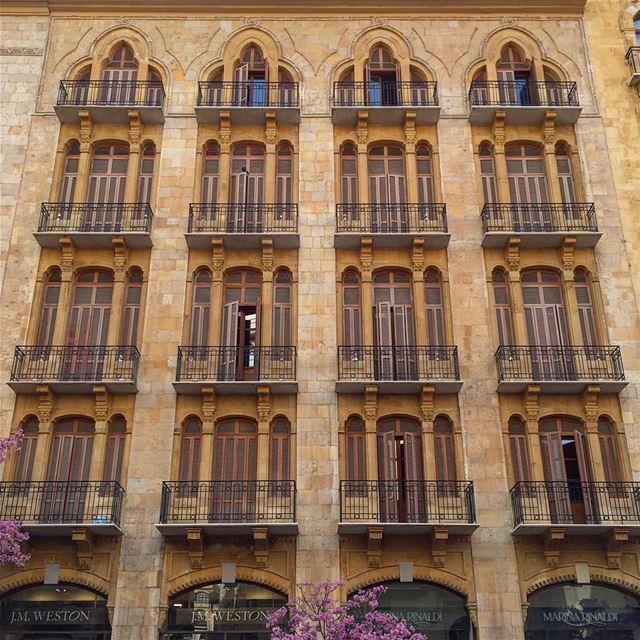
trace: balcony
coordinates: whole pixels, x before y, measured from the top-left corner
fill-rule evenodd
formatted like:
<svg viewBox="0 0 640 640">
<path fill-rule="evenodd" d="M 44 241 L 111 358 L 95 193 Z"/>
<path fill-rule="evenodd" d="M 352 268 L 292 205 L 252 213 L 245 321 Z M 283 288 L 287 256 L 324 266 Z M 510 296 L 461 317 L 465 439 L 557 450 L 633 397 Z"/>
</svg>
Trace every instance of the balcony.
<svg viewBox="0 0 640 640">
<path fill-rule="evenodd" d="M 229 248 L 259 248 L 263 238 L 267 236 L 272 239 L 274 248 L 295 248 L 299 246 L 298 223 L 298 204 L 240 204 L 228 203 L 222 204 L 190 203 L 188 231 L 185 237 L 189 247 L 195 249 L 209 249 L 213 236 L 222 236 L 224 244 Z"/>
<path fill-rule="evenodd" d="M 462 385 L 459 373 L 457 346 L 338 346 L 338 378 L 335 391 L 343 393 L 363 393 L 366 387 L 372 384 L 378 385 L 378 392 L 392 394 L 419 393 L 425 385 L 434 387 L 435 393 L 457 393 Z"/>
<path fill-rule="evenodd" d="M 298 123 L 300 119 L 299 96 L 299 85 L 295 82 L 268 82 L 261 80 L 248 80 L 250 81 L 206 82 L 199 81 L 197 103 L 195 110 L 197 121 L 201 124 L 219 123 L 221 112 L 228 112 L 232 123 L 245 124 L 264 124 L 266 112 L 272 111 L 276 113 L 277 122 L 284 124 Z"/>
<path fill-rule="evenodd" d="M 561 528 L 571 535 L 589 535 L 606 533 L 619 528 L 632 529 L 636 534 L 640 534 L 640 483 L 636 482 L 518 482 L 510 491 L 514 521 L 513 535 L 538 535 L 546 532 L 551 528 Z"/>
<path fill-rule="evenodd" d="M 182 346 L 178 348 L 176 380 L 173 385 L 178 394 L 200 394 L 203 387 L 213 387 L 217 393 L 240 394 L 254 394 L 259 386 L 269 385 L 271 393 L 297 393 L 296 370 L 296 348 L 292 346 L 263 347 L 215 346 Z"/>
<path fill-rule="evenodd" d="M 347 534 L 365 534 L 370 527 L 382 527 L 385 532 L 406 535 L 417 535 L 427 533 L 436 528 L 447 528 L 451 534 L 471 534 L 478 526 L 476 520 L 473 482 L 435 481 L 400 481 L 361 480 L 363 481 L 340 481 L 340 515 L 339 532 Z"/>
<path fill-rule="evenodd" d="M 359 248 L 362 235 L 370 236 L 374 247 L 404 247 L 411 246 L 413 239 L 417 237 L 424 238 L 427 248 L 439 248 L 448 246 L 450 238 L 447 225 L 446 205 L 441 203 L 408 204 L 404 203 L 390 203 L 386 204 L 338 204 L 336 210 L 336 232 L 334 242 L 336 248 Z"/>
<path fill-rule="evenodd" d="M 640 49 L 639 45 L 634 47 L 630 47 L 627 52 L 625 58 L 630 69 L 629 86 L 637 86 L 640 82 Z"/>
<path fill-rule="evenodd" d="M 514 81 L 473 81 L 468 96 L 470 108 L 469 120 L 473 124 L 490 124 L 494 121 L 496 113 L 501 111 L 506 113 L 506 124 L 538 124 L 543 122 L 547 111 L 557 112 L 556 124 L 575 124 L 581 112 L 579 103 L 576 82 L 535 82 L 524 80 Z"/>
<path fill-rule="evenodd" d="M 91 393 L 95 384 L 104 385 L 112 393 L 137 393 L 137 373 L 139 358 L 139 352 L 135 346 L 17 346 L 15 350 L 9 385 L 16 393 L 35 394 L 37 387 L 44 384 L 49 386 L 55 393 L 70 394 Z"/>
<path fill-rule="evenodd" d="M 403 124 L 405 111 L 416 112 L 416 124 L 435 124 L 439 118 L 440 110 L 437 83 L 426 81 L 403 81 L 386 83 L 374 82 L 334 82 L 332 119 L 336 125 L 352 125 L 356 123 L 358 111 L 367 110 L 369 124 Z"/>
<path fill-rule="evenodd" d="M 55 110 L 61 123 L 77 124 L 80 120 L 79 111 L 88 110 L 93 124 L 110 123 L 129 124 L 128 111 L 135 110 L 139 113 L 142 122 L 150 124 L 164 123 L 163 107 L 165 91 L 161 81 L 106 81 L 71 80 L 60 82 L 57 102 Z"/>
<path fill-rule="evenodd" d="M 30 481 L 26 482 L 0 482 L 0 520 L 14 520 L 22 522 L 25 530 L 33 536 L 70 536 L 73 530 L 80 528 L 88 528 L 93 534 L 107 536 L 122 535 L 120 524 L 125 491 L 117 482 L 61 481 Z"/>
<path fill-rule="evenodd" d="M 153 215 L 150 205 L 145 203 L 42 203 L 38 228 L 34 235 L 41 247 L 58 248 L 60 238 L 67 237 L 72 239 L 75 246 L 83 248 L 112 248 L 114 238 L 124 238 L 129 248 L 147 248 L 153 246 L 150 237 Z"/>
<path fill-rule="evenodd" d="M 615 346 L 500 346 L 495 355 L 498 371 L 498 393 L 521 393 L 530 385 L 540 386 L 540 393 L 582 393 L 588 386 L 598 386 L 602 393 L 617 393 L 627 385 L 625 378 L 620 348 Z"/>
<path fill-rule="evenodd" d="M 568 236 L 576 239 L 575 247 L 594 247 L 602 235 L 598 230 L 594 203 L 529 203 L 525 204 L 513 203 L 505 204 L 485 203 L 481 215 L 484 234 L 482 244 L 484 248 L 502 248 L 507 246 L 510 238 L 517 237 L 521 240 L 520 246 L 530 248 L 559 248 Z"/>
<path fill-rule="evenodd" d="M 208 535 L 227 535 L 250 534 L 255 527 L 268 528 L 271 533 L 294 534 L 298 531 L 295 506 L 296 488 L 294 481 L 228 481 L 177 482 L 164 482 L 162 488 L 162 499 L 160 521 L 155 527 L 165 536 L 185 535 L 188 529 L 199 528 Z"/>
</svg>

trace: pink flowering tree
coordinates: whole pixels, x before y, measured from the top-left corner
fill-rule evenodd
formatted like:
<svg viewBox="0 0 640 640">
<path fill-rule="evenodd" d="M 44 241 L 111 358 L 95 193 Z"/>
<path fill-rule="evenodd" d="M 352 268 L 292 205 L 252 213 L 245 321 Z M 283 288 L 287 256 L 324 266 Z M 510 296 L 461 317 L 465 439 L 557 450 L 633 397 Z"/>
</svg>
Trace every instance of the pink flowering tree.
<svg viewBox="0 0 640 640">
<path fill-rule="evenodd" d="M 378 586 L 371 589 L 359 591 L 344 604 L 338 603 L 334 598 L 334 592 L 344 584 L 341 582 L 325 582 L 315 585 L 304 583 L 300 586 L 300 594 L 292 603 L 277 610 L 269 618 L 267 626 L 271 633 L 271 640 L 427 640 L 426 636 L 415 632 L 406 622 L 389 613 L 378 611 L 378 596 L 385 590 L 385 586 Z"/>
<path fill-rule="evenodd" d="M 31 556 L 23 553 L 21 549 L 21 544 L 29 538 L 28 534 L 22 530 L 21 523 L 14 521 L 8 521 L 0 520 L 0 565 L 11 564 L 22 567 Z M 0 440 L 0 465 L 5 461 L 10 452 L 19 450 L 23 435 L 21 431 L 17 431 L 14 435 Z"/>
</svg>

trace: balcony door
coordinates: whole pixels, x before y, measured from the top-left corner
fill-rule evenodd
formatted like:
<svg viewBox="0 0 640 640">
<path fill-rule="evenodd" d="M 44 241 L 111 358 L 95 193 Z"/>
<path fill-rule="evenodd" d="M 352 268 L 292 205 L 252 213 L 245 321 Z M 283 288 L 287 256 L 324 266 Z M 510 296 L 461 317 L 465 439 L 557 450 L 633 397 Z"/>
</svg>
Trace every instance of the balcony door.
<svg viewBox="0 0 640 640">
<path fill-rule="evenodd" d="M 80 380 L 99 380 L 102 376 L 106 354 L 102 347 L 107 346 L 113 288 L 113 276 L 110 272 L 102 270 L 93 270 L 80 273 L 77 277 L 73 292 L 66 345 L 71 348 L 65 357 L 63 372 L 63 379 Z"/>
<path fill-rule="evenodd" d="M 577 422 L 567 418 L 555 417 L 540 421 L 540 440 L 545 480 L 550 483 L 547 492 L 551 522 L 581 524 L 594 522 L 594 509 L 593 498 L 588 484 L 590 477 L 585 439 Z"/>
<path fill-rule="evenodd" d="M 227 222 L 227 231 L 239 233 L 260 233 L 263 229 L 264 224 L 263 213 L 265 173 L 265 151 L 263 146 L 252 144 L 244 144 L 235 147 L 232 151 L 230 185 L 230 206 Z"/>
<path fill-rule="evenodd" d="M 567 327 L 565 310 L 559 275 L 552 271 L 539 270 L 526 272 L 522 275 L 521 282 L 527 331 L 529 343 L 534 349 L 531 358 L 532 373 L 535 380 L 569 380 L 575 378 L 575 370 L 570 350 L 566 348 L 570 344 Z"/>
<path fill-rule="evenodd" d="M 417 378 L 417 362 L 415 344 L 415 334 L 412 295 L 412 284 L 411 275 L 405 271 L 391 271 L 376 272 L 373 279 L 374 289 L 374 334 L 376 339 L 375 374 L 377 380 L 410 380 Z"/>
<path fill-rule="evenodd" d="M 400 67 L 395 61 L 392 54 L 386 47 L 379 45 L 372 49 L 368 61 L 365 66 L 365 77 L 367 89 L 367 103 L 371 106 L 392 106 L 402 104 L 402 97 L 400 93 Z"/>
<path fill-rule="evenodd" d="M 423 477 L 421 433 L 419 423 L 407 418 L 398 417 L 381 420 L 378 425 L 378 476 L 380 481 L 380 514 L 382 522 L 419 522 L 424 520 L 425 508 L 425 500 L 421 482 Z"/>
<path fill-rule="evenodd" d="M 124 202 L 128 167 L 129 151 L 127 145 L 107 144 L 94 147 L 88 186 L 88 199 L 89 207 L 84 220 L 85 231 L 119 231 L 123 222 L 122 217 L 123 213 L 116 205 Z"/>
<path fill-rule="evenodd" d="M 260 339 L 260 297 L 263 278 L 259 272 L 250 270 L 229 271 L 225 276 L 225 288 L 222 315 L 222 324 L 220 366 L 220 379 L 224 381 L 243 381 L 259 379 L 259 364 L 258 351 Z"/>
<path fill-rule="evenodd" d="M 256 424 L 250 420 L 239 418 L 220 422 L 216 428 L 214 446 L 212 478 L 214 482 L 211 510 L 211 521 L 250 522 L 256 520 L 256 485 L 257 453 L 257 433 Z"/>
<path fill-rule="evenodd" d="M 135 103 L 135 85 L 138 74 L 138 65 L 130 47 L 122 44 L 113 51 L 107 64 L 103 70 L 101 78 L 104 84 L 101 90 L 101 103 L 112 105 L 122 105 Z"/>
<path fill-rule="evenodd" d="M 261 107 L 269 104 L 268 85 L 268 65 L 260 49 L 255 44 L 244 48 L 234 72 L 234 105 L 239 106 Z"/>
<path fill-rule="evenodd" d="M 371 148 L 368 155 L 369 201 L 372 206 L 372 233 L 394 233 L 408 231 L 407 209 L 405 205 L 407 201 L 404 151 L 401 147 L 390 145 L 382 145 Z"/>
<path fill-rule="evenodd" d="M 511 46 L 506 46 L 503 50 L 499 61 L 496 68 L 498 82 L 502 83 L 499 87 L 501 104 L 514 105 L 527 105 L 532 104 L 531 85 L 531 67 L 523 57 L 519 50 Z"/>
<path fill-rule="evenodd" d="M 86 418 L 67 418 L 56 423 L 54 428 L 47 473 L 47 480 L 51 483 L 42 497 L 41 510 L 41 521 L 45 523 L 84 522 L 84 509 L 88 494 L 88 485 L 94 434 L 94 422 Z"/>
<path fill-rule="evenodd" d="M 551 222 L 550 211 L 547 205 L 549 201 L 543 155 L 541 148 L 536 145 L 520 144 L 507 147 L 505 154 L 507 163 L 508 179 L 511 204 L 524 206 L 514 208 L 514 231 L 540 231 L 551 230 Z"/>
</svg>

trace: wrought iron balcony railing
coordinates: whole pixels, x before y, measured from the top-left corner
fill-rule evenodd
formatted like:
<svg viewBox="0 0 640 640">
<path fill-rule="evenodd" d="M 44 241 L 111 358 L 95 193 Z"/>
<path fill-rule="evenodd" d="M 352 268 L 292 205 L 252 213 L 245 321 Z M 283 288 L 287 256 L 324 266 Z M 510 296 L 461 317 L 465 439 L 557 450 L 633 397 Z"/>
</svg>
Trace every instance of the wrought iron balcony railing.
<svg viewBox="0 0 640 640">
<path fill-rule="evenodd" d="M 431 232 L 448 233 L 447 224 L 446 205 L 442 203 L 423 203 L 419 204 L 397 203 L 375 204 L 352 204 L 342 203 L 337 205 L 336 212 L 336 225 L 338 233 L 386 234 L 409 233 L 426 233 Z"/>
<path fill-rule="evenodd" d="M 361 107 L 365 106 L 404 107 L 437 107 L 439 103 L 437 83 L 430 81 L 400 81 L 384 82 L 367 81 L 363 82 L 334 82 L 333 104 L 337 107 Z"/>
<path fill-rule="evenodd" d="M 465 523 L 470 524 L 476 521 L 473 482 L 400 480 L 394 481 L 366 480 L 350 480 L 340 482 L 340 507 L 341 521 L 347 523 L 372 522 L 385 524 L 390 523 Z"/>
<path fill-rule="evenodd" d="M 38 232 L 83 233 L 120 233 L 135 232 L 150 233 L 153 215 L 150 205 L 146 203 L 60 203 L 44 202 L 41 207 Z"/>
<path fill-rule="evenodd" d="M 117 482 L 109 481 L 28 481 L 26 482 L 0 482 L 0 520 L 16 520 L 28 525 L 120 525 L 125 490 Z"/>
<path fill-rule="evenodd" d="M 161 81 L 123 81 L 101 80 L 96 81 L 82 80 L 64 80 L 60 82 L 57 106 L 121 106 L 162 107 L 165 96 L 165 91 Z"/>
<path fill-rule="evenodd" d="M 495 354 L 500 382 L 515 381 L 624 381 L 625 378 L 620 348 L 616 346 L 510 346 L 500 346 Z"/>
<path fill-rule="evenodd" d="M 11 382 L 85 382 L 118 381 L 136 383 L 139 353 L 135 346 L 16 346 L 10 378 Z"/>
<path fill-rule="evenodd" d="M 459 380 L 458 352 L 456 346 L 338 346 L 338 380 L 401 381 L 434 380 Z"/>
<path fill-rule="evenodd" d="M 530 106 L 555 107 L 578 107 L 579 103 L 576 82 L 558 82 L 552 81 L 536 82 L 525 80 L 516 80 L 514 81 L 472 81 L 469 93 L 469 102 L 471 106 Z"/>
<path fill-rule="evenodd" d="M 296 381 L 296 348 L 292 346 L 250 347 L 226 346 L 180 346 L 178 350 L 176 381 L 254 382 L 259 381 Z"/>
<path fill-rule="evenodd" d="M 291 233 L 297 233 L 298 211 L 298 205 L 289 203 L 275 204 L 195 203 L 191 203 L 190 207 L 188 229 L 188 233 L 205 233 L 264 234 L 280 232 Z"/>
<path fill-rule="evenodd" d="M 162 499 L 160 520 L 162 524 L 199 523 L 217 523 L 222 524 L 245 523 L 295 523 L 296 511 L 295 500 L 296 490 L 295 481 L 230 481 L 198 481 L 164 482 L 162 486 Z"/>
<path fill-rule="evenodd" d="M 515 233 L 528 232 L 536 233 L 555 232 L 588 232 L 597 233 L 598 229 L 594 203 L 485 203 L 481 216 L 484 232 L 511 232 Z"/>
<path fill-rule="evenodd" d="M 268 82 L 261 80 L 248 80 L 246 81 L 215 81 L 199 82 L 197 102 L 198 107 L 258 107 L 299 108 L 299 86 L 297 82 Z"/>
<path fill-rule="evenodd" d="M 573 524 L 620 525 L 629 524 L 640 525 L 640 482 L 535 482 L 517 482 L 510 492 L 515 526 L 521 525 L 546 523 L 555 524 Z"/>
<path fill-rule="evenodd" d="M 626 54 L 625 58 L 630 69 L 632 78 L 631 79 L 631 84 L 636 84 L 640 82 L 640 46 L 634 46 L 629 48 Z"/>
</svg>

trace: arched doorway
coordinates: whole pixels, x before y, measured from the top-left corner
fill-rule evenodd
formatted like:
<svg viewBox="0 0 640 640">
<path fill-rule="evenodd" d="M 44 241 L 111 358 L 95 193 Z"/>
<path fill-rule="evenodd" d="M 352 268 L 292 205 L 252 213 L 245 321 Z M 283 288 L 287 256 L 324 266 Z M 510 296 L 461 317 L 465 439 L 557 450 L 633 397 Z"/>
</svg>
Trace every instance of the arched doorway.
<svg viewBox="0 0 640 640">
<path fill-rule="evenodd" d="M 287 598 L 279 592 L 253 583 L 239 582 L 233 584 L 216 583 L 204 585 L 182 593 L 170 599 L 167 621 L 167 631 L 166 640 L 191 640 L 196 637 L 200 640 L 269 640 L 270 634 L 266 628 L 267 619 L 273 612 L 287 603 Z"/>
<path fill-rule="evenodd" d="M 525 633 L 526 640 L 640 640 L 640 598 L 624 591 L 600 584 L 583 584 L 565 583 L 550 586 L 539 590 L 529 596 Z"/>
<path fill-rule="evenodd" d="M 1 613 L 0 622 L 0 640 L 111 640 L 111 629 L 105 597 L 87 589 L 67 584 L 32 586 L 22 589 L 2 598 L 0 602 Z"/>
</svg>

